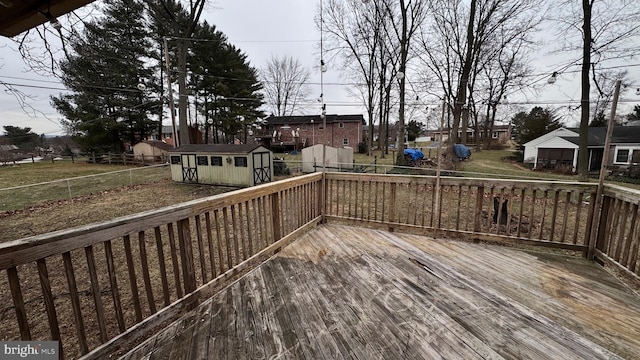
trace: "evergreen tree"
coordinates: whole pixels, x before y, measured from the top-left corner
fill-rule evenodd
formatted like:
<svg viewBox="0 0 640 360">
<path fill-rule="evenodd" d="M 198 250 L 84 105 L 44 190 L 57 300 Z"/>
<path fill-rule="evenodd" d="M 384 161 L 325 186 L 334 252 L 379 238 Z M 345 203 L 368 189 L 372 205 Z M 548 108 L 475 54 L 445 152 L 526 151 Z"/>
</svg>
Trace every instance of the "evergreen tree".
<svg viewBox="0 0 640 360">
<path fill-rule="evenodd" d="M 39 143 L 40 137 L 38 134 L 32 132 L 30 127 L 25 127 L 25 128 L 7 125 L 3 127 L 5 131 L 5 135 L 9 140 L 11 144 L 16 146 L 23 150 L 32 151 L 37 145 Z"/>
<path fill-rule="evenodd" d="M 513 130 L 520 148 L 526 143 L 534 139 L 562 126 L 558 118 L 554 115 L 552 110 L 546 109 L 539 107 L 534 107 L 529 113 L 523 112 L 519 112 L 512 118 Z"/>
<path fill-rule="evenodd" d="M 627 120 L 631 122 L 640 121 L 640 105 L 635 105 L 632 113 L 626 115 Z"/>
<path fill-rule="evenodd" d="M 198 100 L 197 106 L 204 117 L 203 125 L 210 119 L 213 119 L 214 142 L 231 142 L 233 137 L 254 122 L 256 118 L 263 115 L 259 109 L 263 102 L 261 93 L 262 85 L 258 79 L 257 70 L 250 65 L 245 54 L 228 42 L 224 34 L 216 30 L 215 26 L 205 22 L 196 29 L 195 35 L 199 40 L 192 45 L 188 59 L 191 85 L 197 89 L 196 95 Z M 217 134 L 223 134 L 225 139 L 218 139 Z M 208 133 L 209 127 L 204 132 Z"/>
<path fill-rule="evenodd" d="M 123 141 L 128 141 L 132 145 L 149 136 L 155 123 L 149 116 L 151 109 L 157 105 L 157 101 L 152 101 L 150 91 L 145 91 L 146 85 L 151 83 L 152 72 L 147 63 L 150 57 L 149 50 L 150 44 L 144 16 L 144 6 L 140 0 L 111 0 L 106 2 L 103 16 L 86 24 L 84 32 L 69 40 L 74 53 L 61 63 L 63 84 L 72 92 L 52 98 L 53 105 L 65 117 L 64 124 L 78 142 L 86 150 L 109 151 L 123 151 Z M 144 88 L 137 85 L 144 84 Z"/>
</svg>

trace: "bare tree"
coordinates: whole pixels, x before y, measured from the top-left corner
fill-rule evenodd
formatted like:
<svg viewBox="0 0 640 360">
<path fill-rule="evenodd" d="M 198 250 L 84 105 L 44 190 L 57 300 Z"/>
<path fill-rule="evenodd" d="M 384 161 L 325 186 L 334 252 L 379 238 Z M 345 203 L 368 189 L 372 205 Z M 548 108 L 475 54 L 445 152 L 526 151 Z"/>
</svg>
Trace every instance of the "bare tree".
<svg viewBox="0 0 640 360">
<path fill-rule="evenodd" d="M 301 105 L 307 98 L 309 94 L 307 83 L 310 77 L 310 71 L 301 64 L 299 60 L 289 56 L 278 57 L 272 56 L 260 73 L 266 102 L 269 109 L 275 116 L 290 116 L 300 109 Z"/>
<path fill-rule="evenodd" d="M 471 0 L 468 6 L 461 2 L 454 4 L 445 0 L 435 0 L 432 6 L 433 22 L 421 42 L 424 53 L 423 63 L 439 81 L 443 91 L 439 97 L 444 97 L 449 105 L 453 117 L 451 139 L 453 143 L 460 140 L 458 132 L 462 124 L 462 133 L 466 134 L 466 122 L 460 123 L 467 118 L 463 114 L 469 99 L 472 95 L 477 78 L 482 70 L 492 63 L 497 64 L 502 60 L 504 65 L 504 57 L 500 50 L 516 42 L 514 49 L 528 41 L 527 37 L 534 31 L 541 18 L 540 2 L 529 0 Z"/>
<path fill-rule="evenodd" d="M 338 54 L 342 60 L 344 74 L 356 83 L 352 92 L 361 98 L 367 110 L 368 121 L 370 130 L 368 141 L 368 155 L 371 156 L 374 136 L 376 108 L 380 127 L 388 117 L 388 112 L 383 111 L 383 100 L 385 96 L 385 90 L 390 91 L 387 69 L 396 70 L 392 67 L 387 66 L 391 57 L 384 38 L 388 25 L 389 18 L 383 16 L 383 8 L 377 3 L 371 5 L 355 0 L 330 0 L 325 7 L 324 22 L 324 30 L 327 35 L 328 42 L 332 45 L 329 51 Z"/>
</svg>

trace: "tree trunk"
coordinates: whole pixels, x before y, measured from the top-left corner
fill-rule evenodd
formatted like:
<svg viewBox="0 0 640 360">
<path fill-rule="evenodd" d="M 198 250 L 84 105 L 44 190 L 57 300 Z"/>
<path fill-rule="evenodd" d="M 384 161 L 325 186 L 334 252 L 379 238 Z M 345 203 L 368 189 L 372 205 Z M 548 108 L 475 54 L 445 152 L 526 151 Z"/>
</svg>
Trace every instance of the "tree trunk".
<svg viewBox="0 0 640 360">
<path fill-rule="evenodd" d="M 187 116 L 187 110 L 188 102 L 186 84 L 186 45 L 184 40 L 180 40 L 178 44 L 178 75 L 179 95 L 179 135 L 180 145 L 191 144 L 190 140 Z"/>
<path fill-rule="evenodd" d="M 402 30 L 400 46 L 400 69 L 403 73 L 404 76 L 400 79 L 399 104 L 399 124 L 396 136 L 396 148 L 398 151 L 396 164 L 401 165 L 406 165 L 406 162 L 404 158 L 404 143 L 405 121 L 405 95 L 406 67 L 408 47 L 407 28 L 407 8 L 404 0 L 400 0 L 401 11 L 402 15 Z"/>
<path fill-rule="evenodd" d="M 474 28 L 477 0 L 471 0 L 469 19 L 467 30 L 467 40 L 466 53 L 460 77 L 457 94 L 455 98 L 453 110 L 453 123 L 451 137 L 451 142 L 455 143 L 459 142 L 458 129 L 459 131 L 463 105 L 466 103 L 468 81 L 472 66 L 472 61 L 474 38 Z"/>
<path fill-rule="evenodd" d="M 579 179 L 585 181 L 588 177 L 588 141 L 587 137 L 590 114 L 590 100 L 589 102 L 590 86 L 589 73 L 591 62 L 591 12 L 592 0 L 583 0 L 583 52 L 583 61 L 581 71 L 582 90 L 581 93 L 581 118 L 579 136 L 578 171 Z"/>
</svg>

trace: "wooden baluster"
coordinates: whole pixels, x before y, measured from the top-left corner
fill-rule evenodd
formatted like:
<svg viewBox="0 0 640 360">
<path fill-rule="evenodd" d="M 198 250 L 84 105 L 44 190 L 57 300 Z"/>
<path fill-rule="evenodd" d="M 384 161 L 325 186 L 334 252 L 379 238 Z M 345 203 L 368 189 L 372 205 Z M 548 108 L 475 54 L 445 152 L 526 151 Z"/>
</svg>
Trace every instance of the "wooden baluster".
<svg viewBox="0 0 640 360">
<path fill-rule="evenodd" d="M 130 239 L 129 235 L 125 235 L 123 239 L 125 250 L 125 254 L 127 265 L 127 271 L 128 269 L 130 287 L 132 295 L 132 299 L 134 307 L 136 323 L 142 322 L 142 314 L 139 296 L 138 291 L 137 282 L 134 263 L 132 254 L 131 249 Z"/>
<path fill-rule="evenodd" d="M 572 193 L 574 193 L 570 191 L 567 191 L 566 193 L 564 210 L 563 219 L 562 233 L 561 238 L 561 242 L 566 242 L 566 232 L 569 219 L 569 210 L 571 202 Z"/>
<path fill-rule="evenodd" d="M 119 292 L 117 281 L 112 249 L 110 240 L 105 242 L 104 241 L 105 255 L 110 284 L 110 288 L 116 314 L 116 318 L 118 326 L 120 333 L 124 332 L 126 329 Z"/>
<path fill-rule="evenodd" d="M 246 227 L 247 239 L 248 243 L 247 245 L 249 257 L 255 253 L 252 233 L 255 229 L 254 225 Z M 255 224 L 255 216 L 253 220 L 250 215 L 250 201 L 245 201 L 244 204 L 245 216 L 245 220 L 247 224 Z M 246 254 L 244 258 L 247 258 Z M 303 204 L 305 203 L 303 200 Z"/>
<path fill-rule="evenodd" d="M 88 347 L 86 339 L 86 333 L 81 311 L 80 301 L 78 295 L 75 276 L 73 269 L 72 260 L 70 252 L 66 252 L 62 254 L 65 272 L 69 289 L 70 296 L 75 322 L 76 329 L 78 337 L 78 344 L 82 354 L 86 354 L 88 351 Z"/>
<path fill-rule="evenodd" d="M 44 302 L 47 313 L 51 338 L 52 340 L 59 341 L 61 340 L 58 321 L 52 291 L 45 259 L 37 259 L 37 265 L 38 273 L 43 295 Z M 62 345 L 58 348 L 62 351 Z"/>
<path fill-rule="evenodd" d="M 274 241 L 280 240 L 281 236 L 280 212 L 280 193 L 276 192 L 276 193 L 271 194 L 271 211 Z"/>
<path fill-rule="evenodd" d="M 622 257 L 620 262 L 624 267 L 629 268 L 629 263 L 628 261 L 630 256 L 631 244 L 638 241 L 634 237 L 635 229 L 638 222 L 638 212 L 639 204 L 630 204 L 631 208 L 630 212 L 631 214 L 631 221 L 630 225 L 622 253 Z"/>
<path fill-rule="evenodd" d="M 151 314 L 153 314 L 157 311 L 153 294 L 153 289 L 151 284 L 150 277 L 147 255 L 146 248 L 146 239 L 144 231 L 138 231 L 138 241 L 142 272 L 146 295 L 149 307 Z"/>
<path fill-rule="evenodd" d="M 163 296 L 164 306 L 170 305 L 170 295 L 168 285 L 168 281 L 167 277 L 163 246 L 160 226 L 154 228 L 156 244 L 156 248 L 158 257 L 161 280 L 163 292 Z"/>
<path fill-rule="evenodd" d="M 517 232 L 516 237 L 520 238 L 521 236 L 521 226 L 523 213 L 524 209 L 524 205 L 526 197 L 526 189 L 522 187 L 520 195 L 520 202 L 517 227 L 516 234 Z"/>
<path fill-rule="evenodd" d="M 214 209 L 214 220 L 216 233 L 218 253 L 219 260 L 220 274 L 224 273 L 227 268 L 228 270 L 231 266 L 231 262 L 227 262 L 227 267 L 224 266 L 224 260 L 225 258 L 223 252 L 223 245 L 221 231 L 219 215 L 218 209 Z M 228 248 L 227 251 L 228 254 Z"/>
<path fill-rule="evenodd" d="M 484 187 L 482 186 L 478 186 L 476 196 L 476 203 L 474 221 L 474 232 L 480 232 L 481 230 L 482 214 L 484 194 Z"/>
<path fill-rule="evenodd" d="M 584 193 L 582 191 L 578 193 L 576 216 L 574 226 L 572 242 L 573 244 L 577 244 L 577 239 L 578 237 L 581 214 L 582 209 L 582 205 Z"/>
<path fill-rule="evenodd" d="M 625 233 L 627 222 L 629 211 L 630 202 L 624 200 L 620 207 L 621 208 L 622 218 L 620 222 L 618 236 L 618 241 L 616 242 L 616 246 L 615 251 L 612 257 L 617 261 L 620 262 L 620 257 L 623 247 L 625 240 Z"/>
<path fill-rule="evenodd" d="M 551 220 L 551 229 L 549 241 L 554 241 L 555 237 L 555 226 L 557 222 L 557 213 L 558 209 L 559 199 L 560 190 L 556 190 L 554 193 L 553 204 Z"/>
<path fill-rule="evenodd" d="M 194 257 L 192 247 L 192 242 L 190 228 L 190 222 L 188 218 L 177 221 L 178 230 L 178 238 L 180 245 L 180 252 L 182 267 L 184 282 L 185 295 L 192 293 L 197 287 L 195 274 Z M 195 301 L 193 305 L 195 307 Z"/>
<path fill-rule="evenodd" d="M 92 245 L 85 248 L 85 254 L 87 261 L 91 286 L 92 291 L 96 310 L 96 316 L 97 316 L 100 339 L 101 343 L 107 342 L 108 338 L 104 314 L 104 309 L 101 297 L 101 290 L 99 285 L 95 263 L 95 259 Z"/>
<path fill-rule="evenodd" d="M 175 235 L 173 227 L 173 223 L 169 223 L 167 226 L 170 248 L 170 254 L 172 265 L 172 272 L 173 272 L 176 291 L 177 298 L 179 299 L 183 297 L 182 285 L 180 278 L 180 267 L 178 263 L 178 250 L 176 246 Z"/>
<path fill-rule="evenodd" d="M 529 226 L 529 230 L 526 238 L 530 239 L 533 237 L 533 233 L 535 221 L 535 213 L 536 193 L 536 189 L 531 189 L 532 192 L 531 205 Z"/>
<path fill-rule="evenodd" d="M 216 278 L 215 252 L 214 245 L 214 241 L 212 231 L 210 215 L 210 212 L 207 212 L 204 214 L 205 218 L 205 228 L 207 236 L 207 243 L 209 251 L 209 257 L 212 275 L 212 278 Z"/>
<path fill-rule="evenodd" d="M 548 190 L 545 190 L 543 196 L 543 203 L 541 221 L 540 230 L 538 238 L 539 240 L 543 240 L 545 223 L 546 211 L 548 195 Z"/>
<path fill-rule="evenodd" d="M 18 324 L 20 331 L 21 336 L 21 340 L 26 341 L 31 340 L 30 328 L 28 322 L 28 318 L 27 316 L 17 271 L 17 269 L 15 266 L 7 269 L 7 273 L 11 292 L 15 311 Z"/>
<path fill-rule="evenodd" d="M 204 248 L 202 230 L 200 215 L 195 215 L 195 222 L 196 234 L 197 246 L 199 255 L 198 257 L 201 270 L 201 276 L 203 283 L 206 283 L 208 280 L 206 268 L 206 264 L 204 256 Z"/>
</svg>

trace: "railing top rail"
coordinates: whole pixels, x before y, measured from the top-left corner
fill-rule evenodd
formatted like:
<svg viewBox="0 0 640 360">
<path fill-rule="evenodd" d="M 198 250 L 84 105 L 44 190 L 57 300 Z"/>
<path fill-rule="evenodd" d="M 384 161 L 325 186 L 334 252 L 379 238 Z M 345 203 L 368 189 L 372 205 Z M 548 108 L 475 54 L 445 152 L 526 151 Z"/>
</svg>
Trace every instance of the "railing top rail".
<svg viewBox="0 0 640 360">
<path fill-rule="evenodd" d="M 461 177 L 441 176 L 441 179 L 452 182 L 467 183 L 487 183 L 488 180 L 492 183 L 505 184 L 517 184 L 562 185 L 585 187 L 586 188 L 596 188 L 598 184 L 585 182 L 560 180 L 538 180 L 508 179 L 462 177 Z M 396 174 L 380 174 L 360 173 L 356 176 L 371 178 L 377 178 L 381 180 L 390 180 L 394 178 L 398 180 L 405 179 L 404 182 L 410 182 L 412 178 L 436 179 L 436 176 L 430 175 L 405 175 L 403 174 L 401 178 Z M 331 179 L 350 178 L 354 176 L 354 174 L 348 173 L 342 173 L 328 172 L 326 177 Z"/>
<path fill-rule="evenodd" d="M 94 174 L 79 176 L 70 178 L 66 178 L 60 179 L 44 182 L 29 184 L 5 188 L 0 188 L 0 191 L 10 190 L 14 190 L 18 189 L 44 185 L 53 184 L 55 183 L 81 179 L 86 178 L 102 176 L 106 175 L 110 175 L 118 173 L 134 171 L 153 168 L 158 167 L 165 167 L 169 164 L 157 164 L 143 167 L 139 167 L 113 171 Z"/>
<path fill-rule="evenodd" d="M 38 259 L 91 245 L 165 224 L 228 205 L 246 201 L 267 195 L 306 183 L 322 179 L 322 173 L 313 173 L 297 177 L 259 185 L 209 197 L 194 200 L 166 207 L 101 222 L 15 240 L 0 244 L 0 270 L 27 263 Z"/>
</svg>

